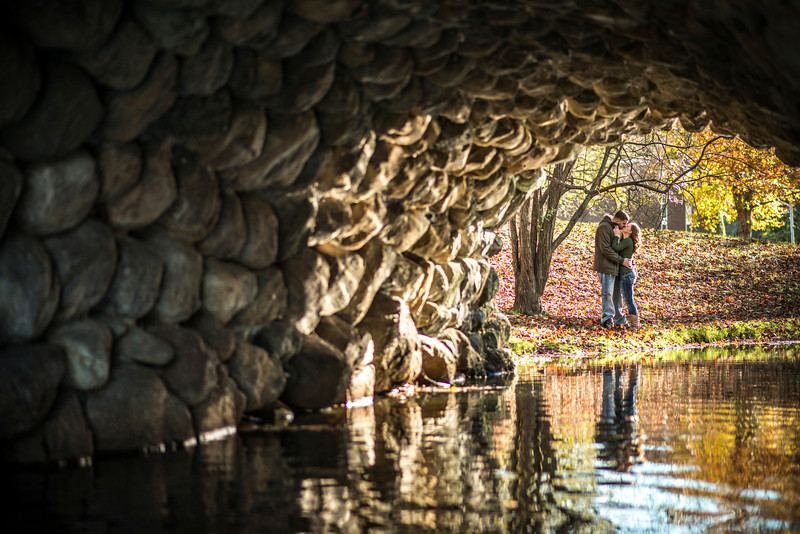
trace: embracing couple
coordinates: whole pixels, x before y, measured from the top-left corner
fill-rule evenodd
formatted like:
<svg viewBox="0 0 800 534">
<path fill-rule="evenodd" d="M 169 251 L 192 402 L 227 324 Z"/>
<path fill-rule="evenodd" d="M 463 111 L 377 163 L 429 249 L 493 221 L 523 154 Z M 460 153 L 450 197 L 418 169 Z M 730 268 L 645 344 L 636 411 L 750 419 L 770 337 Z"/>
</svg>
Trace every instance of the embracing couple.
<svg viewBox="0 0 800 534">
<path fill-rule="evenodd" d="M 595 239 L 595 250 L 593 268 L 598 274 L 601 286 L 602 312 L 600 325 L 604 328 L 612 328 L 616 326 L 636 328 L 640 327 L 639 314 L 634 298 L 634 288 L 637 278 L 637 273 L 633 257 L 641 244 L 641 229 L 636 223 L 632 223 L 627 213 L 620 210 L 613 217 L 605 214 L 597 229 Z M 623 297 L 627 308 L 627 316 L 622 314 L 622 301 Z"/>
</svg>

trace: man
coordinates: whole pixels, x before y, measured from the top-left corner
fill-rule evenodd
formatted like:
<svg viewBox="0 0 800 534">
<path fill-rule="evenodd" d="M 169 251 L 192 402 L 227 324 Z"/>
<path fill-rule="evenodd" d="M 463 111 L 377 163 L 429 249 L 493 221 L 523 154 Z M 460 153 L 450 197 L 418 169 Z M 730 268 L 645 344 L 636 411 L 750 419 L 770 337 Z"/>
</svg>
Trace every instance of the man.
<svg viewBox="0 0 800 534">
<path fill-rule="evenodd" d="M 626 212 L 620 210 L 612 217 L 605 214 L 596 231 L 593 269 L 597 271 L 601 286 L 602 311 L 601 318 L 601 327 L 606 328 L 611 328 L 615 326 L 627 326 L 627 321 L 620 311 L 622 306 L 618 273 L 620 263 L 631 269 L 632 260 L 622 258 L 619 254 L 612 249 L 611 244 L 613 233 L 615 227 L 621 228 L 629 222 L 630 218 Z"/>
</svg>

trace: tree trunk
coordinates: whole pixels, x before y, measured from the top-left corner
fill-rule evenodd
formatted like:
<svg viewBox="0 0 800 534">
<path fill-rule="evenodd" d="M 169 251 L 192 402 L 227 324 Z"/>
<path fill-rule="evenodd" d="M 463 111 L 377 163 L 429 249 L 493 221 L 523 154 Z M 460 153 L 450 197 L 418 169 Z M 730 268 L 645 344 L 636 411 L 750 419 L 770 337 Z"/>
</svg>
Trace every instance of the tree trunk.
<svg viewBox="0 0 800 534">
<path fill-rule="evenodd" d="M 740 237 L 749 239 L 751 237 L 752 229 L 752 210 L 748 209 L 742 210 L 737 210 L 737 219 L 738 225 L 737 236 Z"/>
<path fill-rule="evenodd" d="M 537 315 L 542 312 L 541 297 L 543 292 L 538 289 L 535 257 L 536 235 L 531 232 L 533 218 L 538 209 L 532 209 L 534 205 L 538 208 L 537 198 L 541 193 L 540 189 L 522 205 L 518 215 L 511 219 L 511 234 L 513 261 L 515 280 L 515 296 L 513 309 L 519 313 L 526 315 Z"/>
<path fill-rule="evenodd" d="M 542 298 L 549 276 L 549 271 L 555 246 L 553 240 L 555 228 L 557 207 L 566 188 L 552 179 L 546 187 L 535 191 L 522 206 L 518 214 L 510 222 L 513 265 L 515 278 L 515 297 L 513 309 L 520 314 L 529 315 L 540 315 L 543 311 Z M 572 163 L 557 165 L 554 174 L 562 183 L 572 168 Z"/>
<path fill-rule="evenodd" d="M 737 237 L 750 239 L 752 231 L 752 208 L 753 192 L 748 190 L 742 191 L 734 191 L 733 195 L 735 208 L 737 212 L 737 224 L 738 222 Z"/>
</svg>

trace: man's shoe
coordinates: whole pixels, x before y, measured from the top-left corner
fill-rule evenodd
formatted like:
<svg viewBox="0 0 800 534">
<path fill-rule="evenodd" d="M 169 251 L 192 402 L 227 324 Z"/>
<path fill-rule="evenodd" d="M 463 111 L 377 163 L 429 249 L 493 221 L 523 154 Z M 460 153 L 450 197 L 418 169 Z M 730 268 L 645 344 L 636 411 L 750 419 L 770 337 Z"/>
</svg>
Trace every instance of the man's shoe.
<svg viewBox="0 0 800 534">
<path fill-rule="evenodd" d="M 613 329 L 614 325 L 613 320 L 609 319 L 601 323 L 601 328 L 606 329 Z"/>
</svg>

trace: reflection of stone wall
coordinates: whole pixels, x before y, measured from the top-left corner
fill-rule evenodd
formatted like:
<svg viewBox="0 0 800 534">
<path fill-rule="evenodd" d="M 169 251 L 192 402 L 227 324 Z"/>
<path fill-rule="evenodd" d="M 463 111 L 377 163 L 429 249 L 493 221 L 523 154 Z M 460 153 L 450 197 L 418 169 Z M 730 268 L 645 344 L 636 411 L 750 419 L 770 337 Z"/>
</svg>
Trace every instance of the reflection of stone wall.
<svg viewBox="0 0 800 534">
<path fill-rule="evenodd" d="M 264 409 L 279 398 L 295 406 L 313 408 L 370 395 L 423 377 L 448 383 L 458 374 L 509 369 L 504 317 L 490 317 L 497 280 L 485 259 L 501 245 L 492 233 L 540 183 L 540 166 L 571 157 L 579 144 L 615 142 L 623 133 L 682 123 L 685 128 L 743 132 L 754 145 L 775 144 L 787 161 L 800 161 L 795 144 L 800 118 L 789 83 L 764 90 L 769 80 L 800 79 L 781 29 L 796 13 L 762 13 L 772 23 L 767 41 L 739 23 L 748 11 L 706 13 L 696 7 L 608 3 L 585 11 L 566 4 L 453 1 L 75 0 L 35 0 L 4 8 L 0 63 L 0 231 L 0 368 L 7 379 L 0 392 L 0 438 L 13 438 L 17 458 L 35 460 L 193 440 L 207 431 L 236 425 L 245 410 Z"/>
<path fill-rule="evenodd" d="M 29 527 L 59 527 L 77 530 L 88 524 L 120 524 L 139 532 L 159 532 L 170 526 L 185 532 L 261 531 L 266 532 L 513 532 L 511 521 L 516 518 L 549 520 L 548 525 L 563 523 L 564 518 L 550 502 L 521 514 L 510 490 L 525 474 L 529 500 L 547 499 L 551 486 L 540 481 L 542 472 L 518 471 L 513 462 L 515 442 L 536 450 L 547 444 L 550 435 L 518 436 L 516 410 L 517 397 L 530 404 L 530 396 L 521 396 L 510 388 L 502 392 L 471 391 L 408 399 L 402 403 L 389 399 L 327 415 L 322 426 L 306 420 L 286 433 L 255 431 L 186 451 L 146 458 L 101 458 L 90 469 L 14 470 L 9 481 L 16 487 L 33 487 L 44 478 L 50 494 L 35 517 L 21 515 L 27 506 L 10 506 L 12 521 L 18 511 Z M 13 494 L 10 503 L 31 505 L 29 494 Z M 531 406 L 528 411 L 543 416 L 542 406 Z"/>
</svg>

